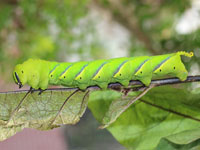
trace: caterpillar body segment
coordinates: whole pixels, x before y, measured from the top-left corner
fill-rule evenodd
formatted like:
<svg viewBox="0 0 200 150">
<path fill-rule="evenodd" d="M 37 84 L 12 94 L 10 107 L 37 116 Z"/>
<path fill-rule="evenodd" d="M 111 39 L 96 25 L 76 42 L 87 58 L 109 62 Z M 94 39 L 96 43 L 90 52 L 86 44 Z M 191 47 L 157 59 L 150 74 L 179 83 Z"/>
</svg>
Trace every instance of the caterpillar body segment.
<svg viewBox="0 0 200 150">
<path fill-rule="evenodd" d="M 135 61 L 139 62 L 137 61 L 141 62 L 137 65 L 139 65 L 136 69 L 134 73 L 134 78 L 131 80 L 138 80 L 142 82 L 145 86 L 148 86 L 150 84 L 152 77 L 152 75 L 153 71 L 152 73 L 153 67 L 152 69 L 151 64 L 150 57 L 145 56 L 144 58 L 144 55 L 141 59 L 140 61 L 140 59 Z M 133 65 L 134 61 L 132 64 L 134 67 L 134 63 Z"/>
<path fill-rule="evenodd" d="M 154 56 L 145 56 L 116 58 L 108 60 L 83 61 L 71 63 L 65 62 L 66 63 L 51 62 L 43 60 L 37 59 L 30 59 L 26 61 L 22 64 L 17 65 L 14 70 L 13 75 L 15 81 L 20 87 L 27 83 L 30 86 L 35 89 L 40 89 L 44 90 L 50 85 L 61 85 L 69 87 L 77 87 L 82 90 L 83 90 L 90 86 L 97 85 L 102 89 L 106 89 L 109 83 L 113 83 L 118 82 L 124 86 L 128 86 L 130 80 L 137 80 L 141 81 L 144 85 L 148 86 L 153 78 L 160 78 L 167 75 L 173 76 L 178 78 L 183 81 L 187 78 L 188 73 L 184 65 L 181 60 L 182 55 L 189 57 L 193 57 L 193 53 L 189 53 L 180 51 L 180 52 L 170 54 Z"/>
<path fill-rule="evenodd" d="M 36 62 L 31 64 L 33 64 L 33 69 L 36 68 L 34 71 L 37 72 L 39 72 L 39 76 L 36 78 L 40 78 L 38 79 L 39 81 L 38 87 L 36 84 L 35 87 L 36 85 L 35 89 L 40 88 L 42 90 L 44 90 L 48 88 L 49 80 L 49 73 L 55 66 L 59 64 L 58 62 L 51 62 L 43 60 L 37 59 L 39 60 L 35 60 Z M 33 81 L 31 82 L 34 82 L 34 78 Z M 40 71 L 37 71 L 38 70 Z"/>
<path fill-rule="evenodd" d="M 72 66 L 72 63 L 58 63 L 54 65 L 53 69 L 50 69 L 49 76 L 48 75 L 49 80 L 49 84 L 52 85 L 61 85 L 61 80 L 59 80 L 59 77 L 63 74 L 64 74 L 67 69 Z"/>
<path fill-rule="evenodd" d="M 164 74 L 163 67 L 165 64 L 165 63 L 169 61 L 169 59 L 173 58 L 171 57 L 175 55 L 173 52 L 172 54 L 168 54 L 162 55 L 152 56 L 150 59 L 151 69 L 152 67 L 152 73 L 153 77 L 151 78 L 158 78 L 163 77 L 163 72 Z M 166 73 L 167 76 L 168 74 L 171 70 L 168 70 L 169 71 L 164 73 Z"/>
<path fill-rule="evenodd" d="M 96 61 L 92 61 L 88 63 L 88 64 L 81 72 L 77 77 L 76 75 L 75 81 L 74 81 L 77 87 L 79 87 L 81 89 L 85 89 L 89 86 L 97 85 L 98 83 L 93 80 L 93 79 L 105 65 L 107 62 L 107 60 L 94 60 Z M 101 86 L 101 83 L 98 85 Z"/>
<path fill-rule="evenodd" d="M 146 62 L 150 59 L 149 58 L 148 56 L 138 56 L 140 57 L 135 57 L 127 58 L 127 60 L 125 60 L 123 64 L 120 65 L 120 68 L 118 68 L 118 71 L 114 73 L 113 80 L 110 82 L 118 82 L 122 84 L 122 85 L 126 87 L 129 84 L 130 80 L 140 80 L 141 78 L 145 78 L 147 75 L 151 80 L 151 76 L 152 72 L 149 71 L 152 70 L 148 67 L 150 67 L 149 62 L 148 63 Z M 146 85 L 149 85 L 149 82 L 148 82 L 144 79 L 143 83 Z M 142 67 L 146 67 L 146 69 L 142 74 L 141 70 L 144 68 Z"/>
<path fill-rule="evenodd" d="M 135 69 L 134 68 L 130 68 L 132 67 L 131 62 L 131 60 L 134 58 L 127 58 L 127 60 L 124 60 L 117 69 L 113 75 L 111 82 L 117 82 L 121 84 L 126 87 L 129 85 L 129 82 L 133 76 L 133 73 Z"/>
<path fill-rule="evenodd" d="M 69 87 L 79 87 L 75 85 L 77 84 L 76 83 L 75 79 L 87 66 L 89 62 L 83 61 L 80 62 L 72 63 L 72 65 L 65 68 L 64 72 L 61 74 L 59 78 L 61 85 Z"/>
<path fill-rule="evenodd" d="M 115 73 L 119 72 L 118 71 L 123 65 L 127 60 L 128 62 L 128 58 L 124 57 L 122 58 L 118 58 L 107 60 L 107 64 L 106 62 L 92 79 L 96 85 L 98 85 L 100 88 L 105 89 L 107 88 L 109 82 L 110 83 L 117 82 L 116 79 L 117 78 L 114 78 Z M 118 82 L 121 83 L 121 81 Z M 123 82 L 122 83 L 123 85 Z"/>
</svg>

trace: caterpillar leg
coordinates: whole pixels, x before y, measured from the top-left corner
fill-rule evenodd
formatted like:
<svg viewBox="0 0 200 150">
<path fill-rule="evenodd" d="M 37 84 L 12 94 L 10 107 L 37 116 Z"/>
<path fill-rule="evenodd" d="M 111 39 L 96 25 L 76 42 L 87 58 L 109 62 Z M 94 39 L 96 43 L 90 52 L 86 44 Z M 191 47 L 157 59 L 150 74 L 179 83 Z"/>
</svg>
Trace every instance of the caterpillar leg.
<svg viewBox="0 0 200 150">
<path fill-rule="evenodd" d="M 35 88 L 30 87 L 30 92 L 31 94 L 34 93 Z"/>
<path fill-rule="evenodd" d="M 126 88 L 126 86 L 127 88 L 130 82 L 129 80 L 122 80 L 124 81 L 120 81 L 119 83 Z"/>
<path fill-rule="evenodd" d="M 34 91 L 34 90 L 31 86 L 29 90 L 22 99 L 17 106 L 13 111 L 11 114 L 11 115 L 8 121 L 7 120 L 7 125 L 13 117 L 16 111 L 17 112 L 18 111 L 21 105 L 27 96 L 31 93 L 31 95 Z"/>
<path fill-rule="evenodd" d="M 85 91 L 87 87 L 87 85 L 83 84 L 82 84 L 78 86 L 81 91 Z"/>
<path fill-rule="evenodd" d="M 40 95 L 45 91 L 47 90 L 45 89 L 46 90 L 42 90 L 40 87 L 39 90 L 40 92 L 37 94 Z"/>
<path fill-rule="evenodd" d="M 66 103 L 73 95 L 79 91 L 80 91 L 80 89 L 76 89 L 78 90 L 75 90 L 72 94 L 68 96 L 60 108 L 54 119 L 50 122 L 50 125 L 52 125 L 56 119 L 60 114 L 63 108 Z"/>
<path fill-rule="evenodd" d="M 149 86 L 151 82 L 151 78 L 149 77 L 145 77 L 141 79 L 139 79 L 145 86 Z"/>
<path fill-rule="evenodd" d="M 102 90 L 106 90 L 108 86 L 108 83 L 98 83 L 97 86 L 99 86 Z"/>
</svg>

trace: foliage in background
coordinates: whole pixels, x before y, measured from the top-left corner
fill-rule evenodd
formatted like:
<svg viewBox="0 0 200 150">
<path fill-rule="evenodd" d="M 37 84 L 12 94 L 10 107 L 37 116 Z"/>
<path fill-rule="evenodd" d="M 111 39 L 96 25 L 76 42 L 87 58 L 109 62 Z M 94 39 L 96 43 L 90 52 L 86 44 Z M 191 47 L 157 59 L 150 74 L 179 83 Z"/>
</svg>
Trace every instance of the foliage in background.
<svg viewBox="0 0 200 150">
<path fill-rule="evenodd" d="M 15 0 L 11 1 L 0 1 L 0 11 L 1 15 L 0 20 L 0 58 L 1 72 L 6 74 L 10 74 L 11 70 L 17 63 L 21 63 L 28 58 L 38 58 L 50 60 L 54 60 L 63 61 L 67 58 L 70 59 L 75 54 L 80 54 L 84 55 L 84 49 L 87 50 L 93 43 L 87 43 L 87 33 L 93 34 L 92 28 L 90 22 L 82 23 L 81 20 L 83 18 L 87 15 L 88 11 L 88 0 L 69 1 L 67 0 L 63 1 L 49 0 L 24 0 L 20 1 Z"/>
<path fill-rule="evenodd" d="M 98 33 L 106 29 L 99 29 L 96 25 L 101 18 L 97 16 L 91 17 L 94 9 L 101 10 L 98 15 L 111 16 L 112 21 L 118 23 L 129 31 L 130 35 L 129 57 L 130 56 L 149 54 L 158 54 L 167 53 L 179 50 L 194 50 L 196 55 L 191 62 L 190 67 L 194 61 L 200 63 L 199 54 L 199 35 L 200 30 L 187 34 L 179 34 L 175 29 L 177 23 L 186 10 L 192 6 L 190 0 L 167 1 L 165 0 L 148 0 L 135 1 L 128 0 L 124 1 L 120 0 L 115 1 L 113 0 L 84 0 L 70 1 L 66 0 L 62 1 L 50 0 L 20 0 L 0 1 L 0 58 L 1 72 L 7 76 L 15 64 L 23 61 L 30 57 L 42 58 L 43 59 L 63 61 L 66 60 L 73 60 L 102 58 L 104 53 L 106 57 L 107 53 L 103 43 L 108 43 L 112 41 L 99 41 Z M 107 12 L 103 14 L 100 12 Z"/>
<path fill-rule="evenodd" d="M 0 2 L 0 70 L 1 74 L 0 85 L 2 79 L 11 80 L 11 75 L 14 65 L 23 61 L 30 57 L 52 60 L 62 61 L 87 60 L 107 57 L 109 53 L 110 49 L 105 47 L 105 42 L 113 46 L 112 40 L 104 40 L 100 41 L 99 35 L 104 29 L 108 35 L 112 33 L 103 28 L 97 27 L 99 22 L 101 23 L 102 18 L 108 17 L 111 28 L 113 23 L 124 28 L 130 35 L 128 39 L 130 46 L 124 50 L 128 51 L 128 56 L 151 55 L 169 53 L 180 50 L 194 51 L 195 55 L 190 61 L 186 61 L 187 68 L 196 65 L 196 70 L 198 70 L 200 62 L 200 30 L 198 29 L 186 34 L 179 33 L 176 29 L 177 24 L 186 11 L 192 7 L 192 0 L 114 0 L 79 0 L 73 1 L 65 0 L 61 1 L 53 0 L 4 0 Z M 108 129 L 119 142 L 129 148 L 135 147 L 139 150 L 147 145 L 151 148 L 164 149 L 178 149 L 182 150 L 187 149 L 191 149 L 195 150 L 199 148 L 199 130 L 199 124 L 192 120 L 162 109 L 151 106 L 139 101 L 130 108 Z M 170 89 L 165 87 L 152 90 L 143 100 L 183 113 L 199 118 L 199 89 L 195 93 L 180 89 Z M 103 114 L 105 114 L 111 101 L 120 97 L 119 93 L 107 91 L 103 94 L 93 93 L 90 98 L 91 98 L 90 108 L 97 120 L 101 121 Z M 183 88 L 192 89 L 190 84 Z M 109 55 L 118 53 L 117 49 Z M 97 16 L 91 13 L 99 13 Z M 119 40 L 124 37 L 118 36 Z M 7 107 L 2 106 L 2 110 Z M 7 119 L 3 118 L 3 122 Z M 180 93 L 178 98 L 177 93 Z M 110 94 L 112 95 L 109 99 Z"/>
</svg>

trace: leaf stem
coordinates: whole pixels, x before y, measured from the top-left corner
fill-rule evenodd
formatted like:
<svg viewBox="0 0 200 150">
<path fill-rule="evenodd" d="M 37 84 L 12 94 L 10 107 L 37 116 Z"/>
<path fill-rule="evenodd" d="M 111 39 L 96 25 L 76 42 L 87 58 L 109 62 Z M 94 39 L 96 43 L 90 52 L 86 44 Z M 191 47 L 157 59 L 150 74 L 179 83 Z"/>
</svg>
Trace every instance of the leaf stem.
<svg viewBox="0 0 200 150">
<path fill-rule="evenodd" d="M 110 122 L 99 127 L 99 129 L 103 129 L 108 127 L 109 126 L 114 122 L 115 122 L 118 117 L 126 110 L 135 102 L 145 95 L 148 91 L 154 87 L 154 85 L 152 85 L 148 87 L 145 87 L 144 91 L 141 93 L 136 97 L 135 97 L 131 100 L 124 106 L 123 105 L 123 109 L 121 109 L 121 111 L 114 117 L 116 118 L 110 121 Z"/>
</svg>

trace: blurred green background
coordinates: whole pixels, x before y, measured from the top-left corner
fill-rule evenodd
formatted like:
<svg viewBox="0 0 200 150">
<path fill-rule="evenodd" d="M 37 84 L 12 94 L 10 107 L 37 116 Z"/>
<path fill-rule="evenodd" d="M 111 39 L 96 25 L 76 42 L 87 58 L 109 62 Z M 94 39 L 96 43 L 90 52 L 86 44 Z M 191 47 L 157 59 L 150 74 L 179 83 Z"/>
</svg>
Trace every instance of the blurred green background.
<svg viewBox="0 0 200 150">
<path fill-rule="evenodd" d="M 200 0 L 0 0 L 0 70 L 1 74 L 0 83 L 0 91 L 4 91 L 17 89 L 13 82 L 11 74 L 14 67 L 17 63 L 20 63 L 29 58 L 39 58 L 48 60 L 65 61 L 94 60 L 93 59 L 109 58 L 127 56 L 152 55 L 162 54 L 174 52 L 180 50 L 189 51 L 193 51 L 195 55 L 192 59 L 184 59 L 187 67 L 191 74 L 199 74 L 200 54 Z M 108 136 L 110 136 L 109 140 L 113 138 L 107 133 L 102 133 L 102 139 Z M 70 130 L 81 131 L 85 130 L 78 127 Z M 80 142 L 83 137 L 79 140 L 74 140 Z M 97 138 L 98 142 L 102 140 Z M 88 127 L 91 125 L 83 125 Z M 71 136 L 76 133 L 69 134 Z M 76 136 L 80 136 L 78 132 Z M 114 140 L 110 140 L 113 142 L 116 144 Z M 119 149 L 122 148 L 118 145 Z"/>
</svg>

